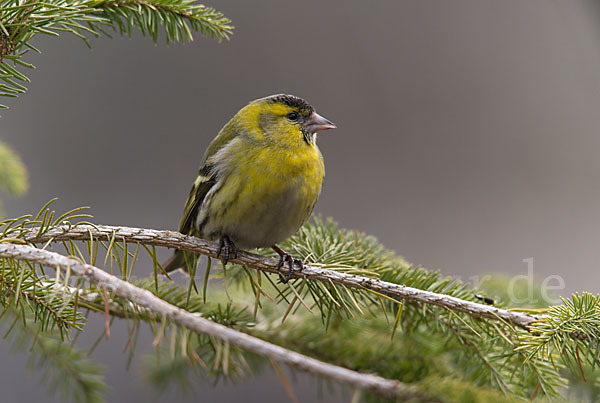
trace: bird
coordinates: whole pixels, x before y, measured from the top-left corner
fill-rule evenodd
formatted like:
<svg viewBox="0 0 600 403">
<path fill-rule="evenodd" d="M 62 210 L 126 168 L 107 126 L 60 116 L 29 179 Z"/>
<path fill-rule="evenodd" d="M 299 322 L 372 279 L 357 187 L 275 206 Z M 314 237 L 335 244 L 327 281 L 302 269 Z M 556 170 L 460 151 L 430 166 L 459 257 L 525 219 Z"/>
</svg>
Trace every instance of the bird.
<svg viewBox="0 0 600 403">
<path fill-rule="evenodd" d="M 234 115 L 219 132 L 205 151 L 198 173 L 187 199 L 179 226 L 180 233 L 219 242 L 217 255 L 225 266 L 231 256 L 237 257 L 238 249 L 272 248 L 279 256 L 278 271 L 287 262 L 288 272 L 282 282 L 286 283 L 290 280 L 296 264 L 302 271 L 304 263 L 276 245 L 292 236 L 310 216 L 320 194 L 325 173 L 323 157 L 316 143 L 317 133 L 326 130 L 338 128 L 335 124 L 318 114 L 313 106 L 303 99 L 293 95 L 277 94 L 251 101 Z M 170 259 L 162 265 L 167 273 L 179 269 L 187 271 L 188 262 L 195 262 L 197 256 L 177 249 Z"/>
</svg>

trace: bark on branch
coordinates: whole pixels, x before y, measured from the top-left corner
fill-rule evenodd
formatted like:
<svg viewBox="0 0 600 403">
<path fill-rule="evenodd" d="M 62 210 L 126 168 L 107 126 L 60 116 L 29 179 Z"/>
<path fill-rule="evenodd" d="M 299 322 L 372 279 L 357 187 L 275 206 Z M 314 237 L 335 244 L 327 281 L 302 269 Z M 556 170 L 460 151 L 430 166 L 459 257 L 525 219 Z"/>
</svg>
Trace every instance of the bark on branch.
<svg viewBox="0 0 600 403">
<path fill-rule="evenodd" d="M 415 388 L 397 381 L 384 378 L 375 375 L 361 373 L 320 361 L 213 322 L 170 304 L 146 290 L 139 288 L 96 267 L 56 253 L 26 245 L 8 244 L 0 244 L 0 258 L 7 258 L 36 263 L 55 269 L 67 270 L 76 275 L 84 278 L 91 283 L 96 285 L 168 319 L 173 323 L 191 330 L 209 335 L 260 355 L 316 375 L 324 377 L 387 397 L 403 400 L 420 396 Z"/>
<path fill-rule="evenodd" d="M 393 298 L 439 306 L 453 311 L 465 313 L 475 317 L 508 322 L 521 328 L 528 329 L 528 325 L 541 318 L 537 316 L 464 300 L 443 294 L 435 293 L 383 281 L 373 278 L 369 278 L 314 266 L 306 265 L 301 272 L 295 271 L 291 278 L 305 278 L 318 281 L 329 282 L 357 289 L 369 289 Z M 178 249 L 205 255 L 217 259 L 218 244 L 195 237 L 184 235 L 178 232 L 127 227 L 79 225 L 74 227 L 58 227 L 50 230 L 40 236 L 36 236 L 36 230 L 23 238 L 27 241 L 33 243 L 69 240 L 109 240 L 116 236 L 116 240 Z M 237 257 L 231 257 L 230 262 L 235 263 L 266 272 L 275 273 L 288 273 L 285 265 L 280 269 L 276 268 L 278 261 L 275 259 L 239 250 Z"/>
</svg>

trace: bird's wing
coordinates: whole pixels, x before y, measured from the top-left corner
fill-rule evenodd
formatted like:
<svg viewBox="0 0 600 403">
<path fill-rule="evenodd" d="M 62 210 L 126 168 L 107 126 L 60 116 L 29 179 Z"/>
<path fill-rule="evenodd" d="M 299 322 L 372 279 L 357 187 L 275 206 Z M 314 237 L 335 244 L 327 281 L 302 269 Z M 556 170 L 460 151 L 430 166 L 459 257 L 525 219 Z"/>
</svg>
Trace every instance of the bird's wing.
<svg viewBox="0 0 600 403">
<path fill-rule="evenodd" d="M 202 166 L 191 190 L 185 205 L 183 216 L 180 223 L 179 232 L 190 235 L 193 231 L 193 225 L 198 213 L 200 207 L 206 195 L 215 184 L 217 179 L 217 173 L 214 168 L 208 160 L 220 150 L 238 136 L 237 123 L 235 116 L 223 127 L 207 148 L 202 160 Z"/>
<path fill-rule="evenodd" d="M 234 117 L 221 129 L 217 135 L 212 141 L 207 148 L 204 154 L 202 161 L 202 165 L 206 165 L 209 158 L 210 158 L 220 150 L 228 144 L 241 133 L 237 119 Z"/>
<path fill-rule="evenodd" d="M 192 234 L 193 225 L 198 213 L 200 207 L 206 195 L 216 182 L 216 174 L 212 172 L 212 165 L 204 165 L 199 171 L 198 175 L 191 190 L 185 205 L 183 216 L 180 223 L 179 231 L 184 234 Z"/>
<path fill-rule="evenodd" d="M 206 195 L 216 182 L 217 175 L 212 172 L 212 166 L 205 164 L 199 171 L 198 175 L 191 190 L 185 205 L 183 216 L 180 223 L 179 230 L 182 234 L 197 235 L 194 226 L 194 222 L 196 219 L 201 205 Z M 163 268 L 167 273 L 180 268 L 187 272 L 190 267 L 195 267 L 198 258 L 192 253 L 176 250 L 170 259 L 163 263 Z"/>
</svg>

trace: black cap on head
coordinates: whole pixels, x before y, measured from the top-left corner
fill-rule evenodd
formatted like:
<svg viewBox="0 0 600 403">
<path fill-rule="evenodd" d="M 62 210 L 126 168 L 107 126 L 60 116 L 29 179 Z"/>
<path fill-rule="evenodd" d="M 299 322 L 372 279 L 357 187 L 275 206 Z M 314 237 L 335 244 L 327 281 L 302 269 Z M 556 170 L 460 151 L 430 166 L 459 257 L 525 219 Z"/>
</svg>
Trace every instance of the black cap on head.
<svg viewBox="0 0 600 403">
<path fill-rule="evenodd" d="M 303 99 L 292 95 L 282 94 L 270 96 L 265 99 L 269 102 L 276 103 L 282 103 L 288 106 L 293 108 L 297 108 L 304 116 L 309 116 L 314 112 L 314 108 L 307 102 Z"/>
</svg>

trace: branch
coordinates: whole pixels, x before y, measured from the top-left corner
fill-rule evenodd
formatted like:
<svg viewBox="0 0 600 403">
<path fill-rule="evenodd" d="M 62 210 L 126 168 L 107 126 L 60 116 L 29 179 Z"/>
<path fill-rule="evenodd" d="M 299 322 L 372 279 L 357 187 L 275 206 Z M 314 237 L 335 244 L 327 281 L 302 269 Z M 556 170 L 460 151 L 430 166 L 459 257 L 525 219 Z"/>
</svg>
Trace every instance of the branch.
<svg viewBox="0 0 600 403">
<path fill-rule="evenodd" d="M 423 303 L 465 313 L 475 317 L 508 322 L 527 330 L 531 323 L 541 319 L 537 316 L 473 302 L 442 294 L 425 291 L 419 289 L 383 281 L 377 279 L 354 275 L 315 266 L 306 265 L 301 272 L 295 271 L 291 278 L 304 278 L 329 283 L 329 282 L 356 289 L 368 289 L 387 296 L 407 301 Z M 24 240 L 33 243 L 39 243 L 51 241 L 78 240 L 110 240 L 116 235 L 116 239 L 123 240 L 127 242 L 173 248 L 205 255 L 217 259 L 218 244 L 198 238 L 184 235 L 178 232 L 126 227 L 91 225 L 78 225 L 73 227 L 63 226 L 51 229 L 38 236 L 36 229 L 24 236 Z M 242 251 L 238 251 L 237 257 L 230 257 L 229 262 L 253 268 L 265 272 L 286 274 L 288 270 L 285 266 L 278 270 L 278 260 L 255 254 Z"/>
<path fill-rule="evenodd" d="M 195 32 L 220 40 L 229 38 L 233 31 L 231 21 L 215 9 L 198 4 L 193 0 L 48 0 L 44 1 L 30 0 L 5 0 L 0 3 L 0 96 L 16 97 L 28 89 L 22 84 L 31 81 L 20 71 L 20 67 L 34 68 L 34 66 L 20 59 L 30 50 L 40 53 L 30 42 L 39 33 L 57 36 L 62 32 L 69 32 L 81 38 L 89 46 L 87 36 L 92 35 L 109 34 L 105 31 L 105 27 L 111 27 L 121 34 L 131 34 L 136 27 L 144 36 L 149 35 L 156 43 L 162 26 L 166 42 L 176 42 L 193 41 Z M 8 108 L 1 104 L 0 108 Z"/>
<path fill-rule="evenodd" d="M 16 195 L 23 195 L 27 191 L 28 185 L 27 171 L 26 168 L 18 154 L 2 141 L 0 141 L 0 189 L 9 194 Z M 0 32 L 0 59 L 2 50 L 3 42 L 2 43 L 3 34 Z"/>
<path fill-rule="evenodd" d="M 203 333 L 255 353 L 289 365 L 305 371 L 381 395 L 390 398 L 404 399 L 413 398 L 418 395 L 416 389 L 398 381 L 383 378 L 375 375 L 359 373 L 345 368 L 322 362 L 213 322 L 174 306 L 157 297 L 150 292 L 139 288 L 96 267 L 56 253 L 25 245 L 7 244 L 0 244 L 0 257 L 36 263 L 55 269 L 67 270 L 112 293 L 167 318 L 173 323 L 197 332 Z M 87 230 L 91 231 L 93 227 L 88 227 Z"/>
<path fill-rule="evenodd" d="M 197 4 L 192 0 L 88 0 L 85 4 L 95 9 L 94 14 L 107 18 L 107 25 L 112 25 L 122 34 L 126 33 L 131 35 L 132 29 L 137 27 L 143 34 L 148 33 L 156 43 L 160 24 L 165 26 L 166 41 L 193 41 L 193 32 L 199 31 L 203 34 L 220 40 L 229 38 L 233 31 L 233 26 L 230 25 L 231 21 L 221 13 L 212 8 Z"/>
</svg>

